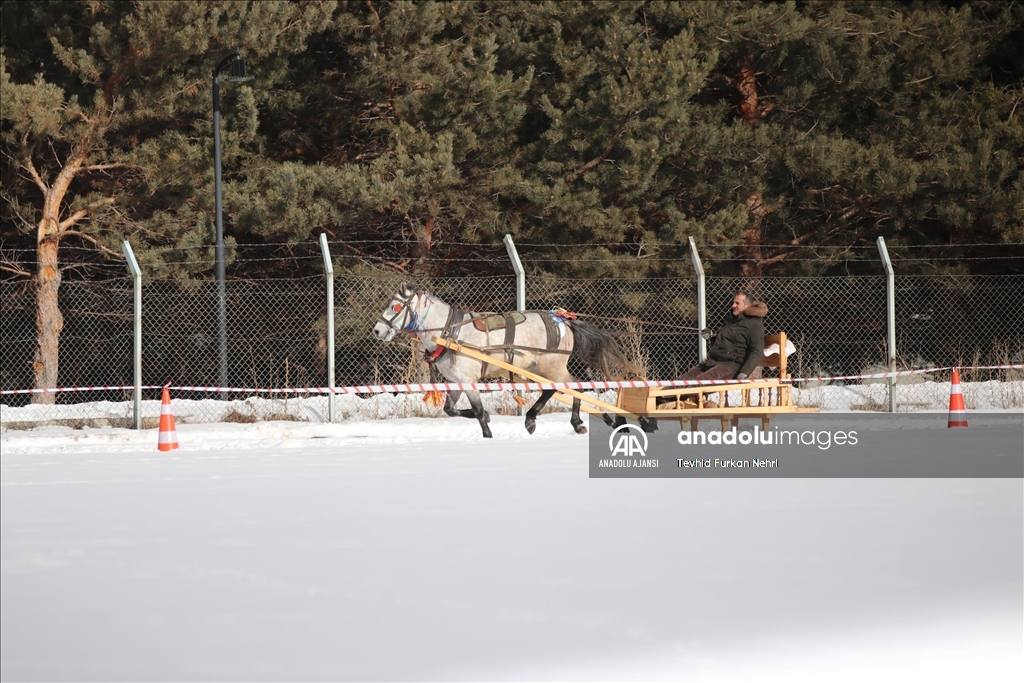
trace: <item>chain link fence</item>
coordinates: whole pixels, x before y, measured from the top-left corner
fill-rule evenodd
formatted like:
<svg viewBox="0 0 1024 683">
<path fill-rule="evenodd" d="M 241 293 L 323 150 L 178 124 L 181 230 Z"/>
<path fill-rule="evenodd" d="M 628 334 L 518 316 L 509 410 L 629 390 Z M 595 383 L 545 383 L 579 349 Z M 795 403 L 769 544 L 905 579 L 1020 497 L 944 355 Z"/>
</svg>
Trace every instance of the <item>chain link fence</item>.
<svg viewBox="0 0 1024 683">
<path fill-rule="evenodd" d="M 785 331 L 797 349 L 788 362 L 793 377 L 852 375 L 886 371 L 886 278 L 878 277 L 762 278 L 754 281 L 725 277 L 706 278 L 707 321 L 715 329 L 723 323 L 733 294 L 741 289 L 768 304 L 767 332 Z M 896 276 L 898 369 L 1024 363 L 1024 276 Z M 226 289 L 227 313 L 228 385 L 237 388 L 320 388 L 327 384 L 326 279 L 314 277 L 292 280 L 228 281 Z M 525 280 L 527 309 L 565 308 L 619 335 L 623 347 L 651 379 L 671 379 L 698 362 L 696 279 L 574 279 L 532 275 Z M 143 285 L 143 385 L 218 386 L 220 382 L 216 283 L 206 281 L 155 281 Z M 60 387 L 132 385 L 133 332 L 131 279 L 96 282 L 66 282 L 60 287 L 59 304 L 64 316 L 59 367 Z M 419 344 L 402 336 L 389 345 L 377 341 L 369 331 L 404 278 L 384 273 L 372 276 L 337 275 L 334 282 L 336 386 L 433 381 Z M 175 413 L 181 421 L 328 420 L 327 397 L 218 391 L 175 393 Z M 76 426 L 132 425 L 132 390 L 57 393 L 55 405 L 33 405 L 30 394 L 3 395 L 0 420 L 7 429 L 55 421 Z M 0 282 L 0 390 L 32 388 L 35 341 L 35 293 L 28 283 Z M 502 312 L 517 307 L 514 276 L 428 279 L 417 285 L 466 310 Z M 794 394 L 796 402 L 828 409 L 886 410 L 888 385 L 885 380 L 820 380 L 801 384 Z M 1009 371 L 964 371 L 967 408 L 1007 408 L 1024 406 L 1024 373 Z M 416 395 L 336 396 L 335 418 L 443 414 Z M 896 402 L 900 410 L 938 409 L 948 404 L 948 372 L 899 377 Z M 159 416 L 159 390 L 145 391 L 142 426 L 154 426 Z M 516 411 L 511 396 L 491 395 L 487 406 L 499 414 Z M 571 368 L 582 379 L 590 379 L 585 368 Z"/>
<path fill-rule="evenodd" d="M 63 318 L 58 373 L 60 386 L 130 386 L 133 382 L 133 283 L 129 277 L 101 282 L 65 282 L 60 286 L 58 302 Z M 0 389 L 26 389 L 34 386 L 33 364 L 36 345 L 36 295 L 30 282 L 1 282 L 0 287 Z M 63 392 L 55 394 L 55 406 L 36 406 L 35 415 L 27 415 L 27 422 L 60 420 L 76 426 L 88 424 L 79 420 L 83 412 L 101 412 L 106 420 L 118 426 L 130 426 L 132 414 L 131 391 L 115 390 L 84 393 Z M 18 420 L 16 408 L 31 403 L 32 395 L 2 395 L 0 419 L 5 426 Z M 97 405 L 84 411 L 78 406 L 87 402 Z"/>
<path fill-rule="evenodd" d="M 734 278 L 709 277 L 706 284 L 709 321 L 714 327 L 723 322 L 733 296 L 739 291 L 746 291 L 755 299 L 766 303 L 769 310 L 764 322 L 767 333 L 785 332 L 797 350 L 788 360 L 788 373 L 794 377 L 816 377 L 861 374 L 867 368 L 886 364 L 886 302 L 885 277 L 873 277 L 789 278 L 763 278 L 755 282 Z"/>
</svg>

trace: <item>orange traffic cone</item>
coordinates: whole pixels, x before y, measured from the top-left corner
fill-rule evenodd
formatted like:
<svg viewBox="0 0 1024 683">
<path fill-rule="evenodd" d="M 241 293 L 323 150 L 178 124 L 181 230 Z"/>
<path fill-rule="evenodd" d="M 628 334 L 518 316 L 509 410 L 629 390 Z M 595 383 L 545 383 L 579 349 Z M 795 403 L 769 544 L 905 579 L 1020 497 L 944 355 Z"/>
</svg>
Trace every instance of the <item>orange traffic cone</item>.
<svg viewBox="0 0 1024 683">
<path fill-rule="evenodd" d="M 160 421 L 159 425 L 158 446 L 158 451 L 168 451 L 176 449 L 179 447 L 176 431 L 174 417 L 171 408 L 169 390 L 165 386 L 162 395 Z"/>
<path fill-rule="evenodd" d="M 968 427 L 966 416 L 965 404 L 961 388 L 958 368 L 954 368 L 952 378 L 948 422 L 947 428 L 960 427 Z"/>
</svg>

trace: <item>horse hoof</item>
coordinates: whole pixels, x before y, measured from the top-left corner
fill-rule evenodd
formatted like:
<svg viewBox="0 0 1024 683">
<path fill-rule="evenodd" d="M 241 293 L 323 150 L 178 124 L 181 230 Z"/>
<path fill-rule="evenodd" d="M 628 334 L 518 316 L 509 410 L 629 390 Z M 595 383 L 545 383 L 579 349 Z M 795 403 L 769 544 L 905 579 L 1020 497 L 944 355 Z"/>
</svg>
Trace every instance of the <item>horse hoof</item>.
<svg viewBox="0 0 1024 683">
<path fill-rule="evenodd" d="M 639 423 L 642 429 L 646 433 L 652 433 L 658 431 L 659 428 L 657 418 L 645 418 L 641 416 L 639 419 Z"/>
<path fill-rule="evenodd" d="M 621 426 L 626 424 L 626 419 L 621 415 L 616 415 L 613 424 L 613 428 L 617 428 Z"/>
<path fill-rule="evenodd" d="M 482 433 L 484 438 L 492 438 L 492 434 L 490 430 L 487 428 L 485 428 Z"/>
<path fill-rule="evenodd" d="M 588 433 L 588 428 L 581 424 L 579 425 L 574 425 L 574 429 L 577 434 L 584 435 Z"/>
<path fill-rule="evenodd" d="M 529 434 L 533 434 L 536 428 L 536 424 L 535 420 L 527 420 L 525 423 L 525 427 Z"/>
</svg>

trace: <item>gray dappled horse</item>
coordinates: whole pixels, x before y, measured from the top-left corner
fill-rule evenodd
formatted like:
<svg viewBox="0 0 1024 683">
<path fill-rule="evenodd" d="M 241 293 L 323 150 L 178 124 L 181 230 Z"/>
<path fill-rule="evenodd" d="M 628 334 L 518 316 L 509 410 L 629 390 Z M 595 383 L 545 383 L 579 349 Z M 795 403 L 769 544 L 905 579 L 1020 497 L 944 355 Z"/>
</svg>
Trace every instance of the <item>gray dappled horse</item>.
<svg viewBox="0 0 1024 683">
<path fill-rule="evenodd" d="M 381 341 L 390 342 L 400 330 L 422 341 L 429 361 L 451 383 L 472 383 L 504 374 L 504 369 L 452 351 L 434 341 L 435 336 L 451 339 L 554 382 L 577 381 L 566 368 L 570 357 L 577 358 L 586 365 L 599 370 L 609 379 L 618 378 L 610 368 L 610 364 L 618 365 L 625 372 L 637 372 L 637 368 L 625 358 L 613 335 L 592 325 L 552 311 L 531 311 L 500 314 L 476 314 L 463 311 L 446 303 L 435 295 L 406 284 L 398 290 L 373 327 L 373 333 Z M 474 417 L 479 421 L 484 437 L 491 437 L 488 414 L 484 408 L 478 391 L 465 390 L 471 410 L 456 410 L 455 406 L 463 391 L 454 390 L 447 393 L 444 410 L 448 416 Z M 526 414 L 525 427 L 532 435 L 536 426 L 536 416 L 555 392 L 546 389 Z M 580 417 L 580 399 L 573 397 L 571 423 L 577 434 L 587 433 Z M 616 421 L 604 414 L 605 421 L 611 425 Z"/>
</svg>

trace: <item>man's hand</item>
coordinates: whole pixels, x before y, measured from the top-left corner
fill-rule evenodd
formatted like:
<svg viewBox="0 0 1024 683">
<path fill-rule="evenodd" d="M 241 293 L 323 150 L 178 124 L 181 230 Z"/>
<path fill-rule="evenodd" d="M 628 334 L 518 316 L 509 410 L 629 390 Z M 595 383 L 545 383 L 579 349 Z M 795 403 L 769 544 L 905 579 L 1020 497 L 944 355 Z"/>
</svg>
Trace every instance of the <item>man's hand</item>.
<svg viewBox="0 0 1024 683">
<path fill-rule="evenodd" d="M 748 375 L 745 373 L 741 372 L 737 374 L 736 379 L 739 380 L 743 380 L 747 379 Z"/>
<path fill-rule="evenodd" d="M 710 327 L 706 327 L 699 333 L 701 337 L 705 340 L 710 340 L 714 335 L 714 331 Z"/>
</svg>

